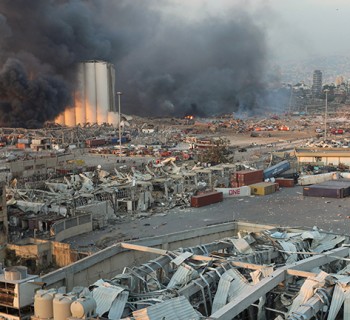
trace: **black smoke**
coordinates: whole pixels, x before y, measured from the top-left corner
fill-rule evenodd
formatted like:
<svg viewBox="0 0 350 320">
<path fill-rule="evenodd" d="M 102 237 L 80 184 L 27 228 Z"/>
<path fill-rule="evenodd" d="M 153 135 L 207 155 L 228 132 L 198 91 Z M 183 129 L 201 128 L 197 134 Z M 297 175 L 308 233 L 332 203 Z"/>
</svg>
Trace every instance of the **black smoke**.
<svg viewBox="0 0 350 320">
<path fill-rule="evenodd" d="M 46 120 L 52 120 L 70 104 L 75 85 L 76 63 L 86 60 L 106 60 L 115 64 L 118 91 L 123 91 L 122 102 L 123 111 L 128 114 L 147 115 L 182 115 L 195 109 L 200 116 L 231 112 L 258 113 L 261 105 L 265 103 L 266 89 L 264 80 L 267 54 L 265 34 L 254 15 L 248 13 L 245 7 L 236 6 L 228 10 L 224 3 L 220 15 L 200 12 L 200 18 L 187 18 L 172 13 L 171 6 L 177 7 L 175 0 L 139 0 L 99 1 L 87 0 L 2 0 L 0 6 L 0 126 L 42 126 Z"/>
</svg>

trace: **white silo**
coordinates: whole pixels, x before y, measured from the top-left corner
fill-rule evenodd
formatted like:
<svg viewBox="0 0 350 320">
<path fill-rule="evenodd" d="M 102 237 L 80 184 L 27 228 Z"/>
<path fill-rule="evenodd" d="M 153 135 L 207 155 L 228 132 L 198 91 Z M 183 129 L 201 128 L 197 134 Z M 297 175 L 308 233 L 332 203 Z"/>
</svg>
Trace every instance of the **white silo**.
<svg viewBox="0 0 350 320">
<path fill-rule="evenodd" d="M 84 84 L 85 90 L 85 94 L 83 98 L 85 104 L 86 118 L 86 122 L 93 123 L 97 123 L 97 110 L 96 87 L 96 81 L 95 62 L 94 61 L 90 62 L 83 62 L 84 66 L 83 71 L 85 83 Z"/>
<path fill-rule="evenodd" d="M 76 90 L 74 94 L 75 107 L 76 123 L 74 124 L 84 124 L 86 123 L 86 119 L 85 98 L 85 81 L 84 64 L 80 63 L 78 67 L 78 73 L 77 86 Z"/>
<path fill-rule="evenodd" d="M 109 80 L 108 73 L 108 64 L 105 62 L 99 62 L 95 64 L 96 78 L 96 99 L 97 119 L 97 123 L 100 124 L 107 123 L 108 121 L 109 98 L 108 81 Z"/>
<path fill-rule="evenodd" d="M 116 113 L 115 90 L 115 70 L 113 64 L 103 61 L 97 61 L 93 60 L 80 63 L 77 71 L 76 88 L 73 99 L 74 99 L 74 107 L 67 107 L 63 114 L 59 115 L 55 121 L 62 125 L 73 126 L 78 124 L 95 123 L 99 124 L 108 123 L 115 125 L 118 123 L 118 113 Z"/>
</svg>

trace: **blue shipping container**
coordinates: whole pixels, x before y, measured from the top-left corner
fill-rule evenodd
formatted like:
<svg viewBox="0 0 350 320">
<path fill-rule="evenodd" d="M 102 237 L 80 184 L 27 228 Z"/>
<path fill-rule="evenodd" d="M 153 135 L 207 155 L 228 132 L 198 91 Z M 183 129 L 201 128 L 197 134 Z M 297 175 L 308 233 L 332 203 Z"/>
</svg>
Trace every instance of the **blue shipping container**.
<svg viewBox="0 0 350 320">
<path fill-rule="evenodd" d="M 291 166 L 290 165 L 289 161 L 286 160 L 279 163 L 264 170 L 264 180 L 267 179 L 278 176 L 281 173 L 286 171 L 290 169 Z"/>
</svg>

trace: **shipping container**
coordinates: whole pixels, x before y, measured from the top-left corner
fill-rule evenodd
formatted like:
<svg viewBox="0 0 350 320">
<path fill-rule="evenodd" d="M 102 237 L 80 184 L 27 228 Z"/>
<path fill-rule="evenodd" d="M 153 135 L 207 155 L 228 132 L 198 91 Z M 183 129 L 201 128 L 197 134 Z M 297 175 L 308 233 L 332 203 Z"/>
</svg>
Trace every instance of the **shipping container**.
<svg viewBox="0 0 350 320">
<path fill-rule="evenodd" d="M 295 182 L 294 179 L 281 178 L 277 178 L 276 177 L 275 182 L 278 183 L 279 187 L 293 187 L 295 186 Z"/>
<path fill-rule="evenodd" d="M 291 168 L 290 163 L 289 161 L 285 160 L 281 162 L 264 170 L 263 173 L 263 175 L 264 179 L 268 179 L 270 178 L 277 177 L 279 174 L 288 170 Z"/>
<path fill-rule="evenodd" d="M 276 183 L 268 182 L 261 182 L 251 185 L 250 186 L 252 195 L 267 195 L 276 192 Z"/>
<path fill-rule="evenodd" d="M 332 181 L 327 181 L 320 184 L 319 185 L 323 186 L 327 186 L 344 188 L 343 195 L 345 197 L 346 197 L 350 196 L 350 181 L 348 180 L 330 180 Z"/>
<path fill-rule="evenodd" d="M 233 197 L 250 196 L 251 194 L 251 190 L 249 186 L 241 186 L 243 187 L 233 188 L 216 188 L 214 189 L 218 192 L 222 192 L 223 193 L 223 197 Z"/>
<path fill-rule="evenodd" d="M 311 185 L 303 188 L 303 195 L 305 196 L 318 197 L 339 198 L 343 198 L 344 196 L 344 187 L 334 186 L 333 186 Z"/>
<path fill-rule="evenodd" d="M 223 194 L 222 192 L 218 192 L 214 191 L 216 192 L 210 192 L 197 195 L 191 197 L 191 206 L 194 207 L 200 207 L 223 201 Z"/>
<path fill-rule="evenodd" d="M 298 179 L 298 184 L 301 185 L 311 185 L 324 182 L 327 181 L 334 180 L 338 179 L 339 175 L 339 173 L 335 172 L 331 172 L 329 173 L 325 173 L 321 174 L 313 175 L 300 176 Z"/>
<path fill-rule="evenodd" d="M 105 139 L 90 139 L 85 141 L 87 147 L 92 147 L 101 146 L 105 144 L 106 143 Z"/>
</svg>

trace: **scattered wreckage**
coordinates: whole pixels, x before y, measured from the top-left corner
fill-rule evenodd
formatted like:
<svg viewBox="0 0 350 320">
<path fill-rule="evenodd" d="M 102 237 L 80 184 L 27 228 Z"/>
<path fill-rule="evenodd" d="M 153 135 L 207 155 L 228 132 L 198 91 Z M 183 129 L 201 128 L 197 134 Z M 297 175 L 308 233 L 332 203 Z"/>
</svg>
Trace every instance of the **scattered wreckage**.
<svg viewBox="0 0 350 320">
<path fill-rule="evenodd" d="M 90 319 L 98 317 L 105 317 L 111 319 L 148 320 L 169 319 L 179 320 L 198 319 L 273 319 L 277 320 L 318 319 L 348 319 L 350 315 L 349 240 L 348 236 L 324 232 L 316 227 L 308 229 L 261 226 L 244 223 L 235 235 L 190 247 L 167 250 L 131 243 L 120 243 L 110 247 L 120 248 L 119 253 L 124 255 L 125 267 L 122 273 L 116 274 L 109 279 L 105 278 L 95 281 L 87 287 L 79 286 L 66 293 L 60 289 L 51 287 L 39 292 L 35 297 L 34 304 L 35 319 L 40 319 L 42 297 L 46 297 L 45 302 L 52 305 L 55 294 L 72 297 L 67 303 L 74 316 L 77 303 L 90 306 L 78 318 Z M 126 258 L 136 252 L 153 255 L 154 258 L 139 265 L 128 265 L 133 259 Z M 43 281 L 49 283 L 57 280 L 57 274 L 66 271 L 61 270 L 43 276 Z M 97 259 L 98 253 L 85 259 L 84 266 Z M 79 266 L 75 267 L 71 272 L 79 272 Z M 53 312 L 50 318 L 56 319 Z M 214 228 L 223 228 L 220 224 Z"/>
</svg>

